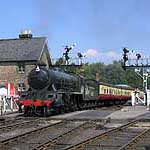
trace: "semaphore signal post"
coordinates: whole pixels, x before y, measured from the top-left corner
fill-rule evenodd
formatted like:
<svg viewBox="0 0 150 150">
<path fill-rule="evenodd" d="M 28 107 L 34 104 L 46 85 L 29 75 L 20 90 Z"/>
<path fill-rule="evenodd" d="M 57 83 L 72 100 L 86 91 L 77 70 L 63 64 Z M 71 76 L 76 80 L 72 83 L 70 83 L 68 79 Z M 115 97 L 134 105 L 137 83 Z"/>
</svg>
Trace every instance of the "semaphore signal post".
<svg viewBox="0 0 150 150">
<path fill-rule="evenodd" d="M 145 104 L 145 105 L 149 106 L 150 104 L 150 91 L 148 89 L 148 79 L 150 76 L 150 58 L 142 58 L 141 54 L 139 53 L 137 53 L 135 54 L 135 58 L 129 58 L 129 53 L 134 51 L 132 50 L 130 50 L 126 48 L 123 48 L 123 66 L 124 70 L 129 69 L 134 69 L 135 71 L 139 76 L 142 80 L 143 82 L 144 98 L 143 104 L 144 102 Z M 136 96 L 135 97 L 136 99 Z"/>
<path fill-rule="evenodd" d="M 66 71 L 70 71 L 69 70 L 74 72 L 78 72 L 78 73 L 82 70 L 83 66 L 86 62 L 85 59 L 85 55 L 81 54 L 83 53 L 77 52 L 75 57 L 71 57 L 70 55 L 72 50 L 75 48 L 76 44 L 72 44 L 71 46 L 66 45 L 65 47 L 64 45 L 64 51 L 62 55 L 62 57 L 55 59 L 54 58 L 52 62 L 53 62 L 52 68 L 53 67 L 58 67 Z"/>
</svg>

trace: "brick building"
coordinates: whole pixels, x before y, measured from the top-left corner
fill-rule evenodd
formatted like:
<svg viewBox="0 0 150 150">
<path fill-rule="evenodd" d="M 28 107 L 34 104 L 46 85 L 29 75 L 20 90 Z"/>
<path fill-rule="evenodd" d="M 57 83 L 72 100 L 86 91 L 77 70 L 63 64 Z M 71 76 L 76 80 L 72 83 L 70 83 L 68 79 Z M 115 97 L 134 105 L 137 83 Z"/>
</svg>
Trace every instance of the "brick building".
<svg viewBox="0 0 150 150">
<path fill-rule="evenodd" d="M 44 37 L 32 37 L 32 34 L 20 34 L 18 39 L 4 39 L 0 40 L 0 84 L 5 85 L 6 83 L 10 83 L 14 85 L 17 93 L 17 91 L 24 91 L 28 89 L 27 77 L 30 70 L 36 66 L 38 64 L 45 64 L 48 68 L 51 64 L 51 58 L 49 52 L 47 41 L 48 40 Z"/>
</svg>

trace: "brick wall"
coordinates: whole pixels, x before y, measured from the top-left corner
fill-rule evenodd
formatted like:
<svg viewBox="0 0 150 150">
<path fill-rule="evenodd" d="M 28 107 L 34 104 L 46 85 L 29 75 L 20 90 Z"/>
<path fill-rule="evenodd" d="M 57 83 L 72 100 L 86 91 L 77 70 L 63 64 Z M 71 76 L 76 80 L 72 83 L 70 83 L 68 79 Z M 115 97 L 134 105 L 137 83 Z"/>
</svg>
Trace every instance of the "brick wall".
<svg viewBox="0 0 150 150">
<path fill-rule="evenodd" d="M 18 70 L 18 66 L 16 65 L 10 65 L 8 66 L 0 66 L 0 84 L 5 85 L 7 83 L 13 83 L 15 85 L 16 93 L 18 90 L 18 84 L 20 83 L 24 83 L 26 88 L 27 90 L 28 88 L 27 78 L 28 74 L 32 68 L 34 68 L 35 65 L 26 65 L 25 68 L 25 72 L 23 73 L 19 73 Z"/>
</svg>

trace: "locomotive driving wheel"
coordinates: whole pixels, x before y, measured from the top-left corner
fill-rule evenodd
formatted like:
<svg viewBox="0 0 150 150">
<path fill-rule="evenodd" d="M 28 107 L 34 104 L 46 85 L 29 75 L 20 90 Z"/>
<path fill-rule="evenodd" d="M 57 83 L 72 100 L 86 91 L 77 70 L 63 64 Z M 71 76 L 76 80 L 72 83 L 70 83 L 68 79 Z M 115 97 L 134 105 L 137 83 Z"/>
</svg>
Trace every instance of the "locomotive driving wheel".
<svg viewBox="0 0 150 150">
<path fill-rule="evenodd" d="M 65 95 L 64 93 L 62 98 L 64 105 L 64 109 L 65 107 L 64 111 L 67 112 L 73 111 L 72 108 L 73 108 L 73 104 L 71 100 L 70 95 L 66 94 Z"/>
<path fill-rule="evenodd" d="M 71 96 L 70 100 L 72 107 L 73 112 L 74 111 L 78 110 L 77 100 L 76 96 L 72 95 L 74 96 Z"/>
</svg>

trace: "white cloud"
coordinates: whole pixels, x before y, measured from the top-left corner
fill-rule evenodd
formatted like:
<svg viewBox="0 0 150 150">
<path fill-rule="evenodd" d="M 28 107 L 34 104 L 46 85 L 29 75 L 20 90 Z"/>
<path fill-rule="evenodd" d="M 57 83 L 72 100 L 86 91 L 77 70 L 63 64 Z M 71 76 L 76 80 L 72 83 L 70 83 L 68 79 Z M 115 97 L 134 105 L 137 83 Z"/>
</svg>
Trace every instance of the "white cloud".
<svg viewBox="0 0 150 150">
<path fill-rule="evenodd" d="M 95 57 L 99 56 L 99 52 L 97 50 L 93 49 L 89 49 L 83 54 L 87 57 Z"/>
<path fill-rule="evenodd" d="M 122 54 L 117 52 L 117 51 L 110 50 L 106 51 L 100 51 L 93 49 L 89 49 L 84 53 L 87 58 L 91 61 L 98 61 L 106 63 L 106 64 L 111 63 L 115 60 L 119 60 L 122 59 Z"/>
<path fill-rule="evenodd" d="M 107 57 L 114 58 L 118 57 L 118 53 L 117 53 L 114 51 L 109 51 L 103 54 L 107 56 Z"/>
</svg>

